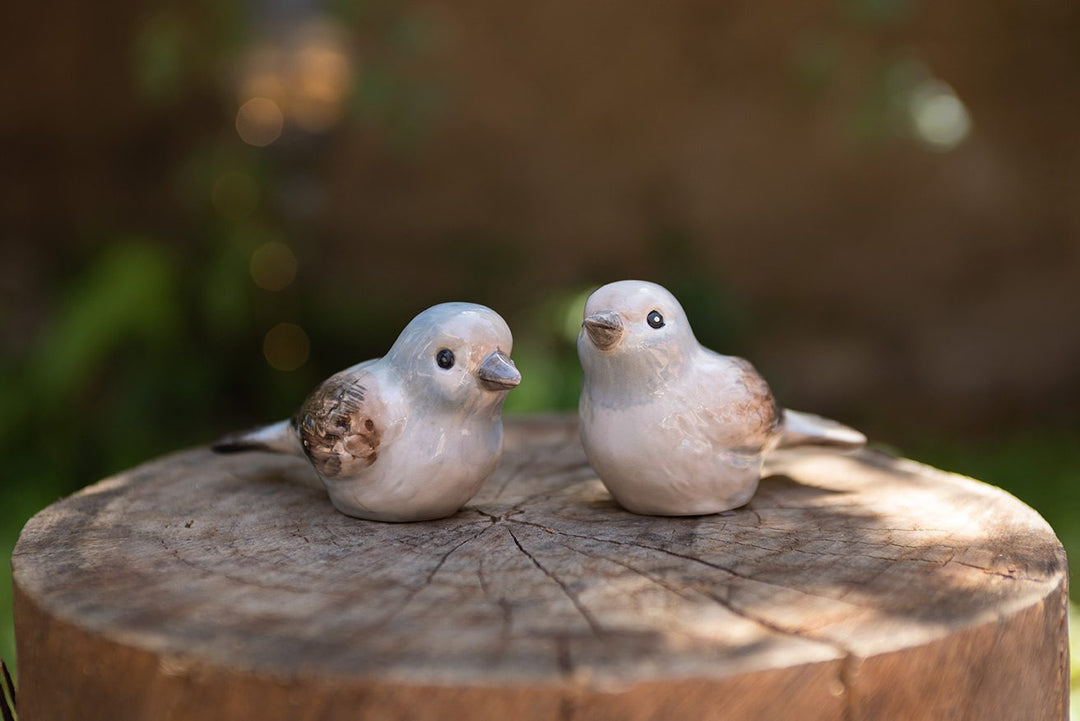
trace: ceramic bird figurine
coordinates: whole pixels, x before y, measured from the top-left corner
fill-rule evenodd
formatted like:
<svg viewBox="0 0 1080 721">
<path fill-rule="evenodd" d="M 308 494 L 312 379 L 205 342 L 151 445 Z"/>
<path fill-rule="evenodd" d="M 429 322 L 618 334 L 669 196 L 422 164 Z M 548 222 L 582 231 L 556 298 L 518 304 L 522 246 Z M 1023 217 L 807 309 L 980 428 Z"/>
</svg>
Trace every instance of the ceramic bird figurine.
<svg viewBox="0 0 1080 721">
<path fill-rule="evenodd" d="M 292 419 L 220 440 L 213 448 L 220 452 L 262 450 L 295 454 L 308 459 L 323 482 L 335 507 L 344 514 L 365 519 L 397 522 L 427 520 L 452 515 L 465 504 L 494 471 L 501 455 L 503 436 L 501 409 L 508 392 L 522 379 L 510 356 L 512 337 L 506 322 L 490 308 L 470 303 L 444 303 L 425 310 L 408 324 L 386 355 L 343 370 L 316 387 Z"/>
<path fill-rule="evenodd" d="M 581 438 L 590 464 L 620 505 L 634 513 L 653 515 L 695 515 L 722 512 L 748 503 L 757 488 L 766 454 L 777 446 L 812 444 L 854 449 L 866 443 L 863 434 L 838 423 L 806 413 L 780 409 L 764 380 L 745 359 L 718 354 L 698 344 L 679 302 L 669 291 L 653 283 L 627 280 L 602 286 L 588 298 L 577 346 L 585 377 L 579 406 Z"/>
</svg>

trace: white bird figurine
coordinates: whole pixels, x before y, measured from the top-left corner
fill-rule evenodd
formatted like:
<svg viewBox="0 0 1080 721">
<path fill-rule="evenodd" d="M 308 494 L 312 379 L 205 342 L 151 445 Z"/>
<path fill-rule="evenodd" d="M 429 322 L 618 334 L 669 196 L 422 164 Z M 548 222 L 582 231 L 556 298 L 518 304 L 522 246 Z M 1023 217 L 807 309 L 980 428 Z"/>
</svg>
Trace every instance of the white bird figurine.
<svg viewBox="0 0 1080 721">
<path fill-rule="evenodd" d="M 495 469 L 501 456 L 503 437 L 501 410 L 508 391 L 520 383 L 521 376 L 510 357 L 513 336 L 504 320 L 490 308 L 470 303 L 444 303 L 425 310 L 410 322 L 384 357 L 357 364 L 330 377 L 313 391 L 292 419 L 222 439 L 213 448 L 220 452 L 263 450 L 306 456 L 324 484 L 335 507 L 344 514 L 365 519 L 396 522 L 428 520 L 450 516 L 467 503 Z"/>
<path fill-rule="evenodd" d="M 780 409 L 764 379 L 742 358 L 720 355 L 698 344 L 679 301 L 663 287 L 650 282 L 627 280 L 602 286 L 587 299 L 577 347 L 585 375 L 579 406 L 581 438 L 590 464 L 619 504 L 636 514 L 681 516 L 717 513 L 747 504 L 758 487 L 765 455 L 776 446 L 812 444 L 854 449 L 865 444 L 865 435 L 838 423 L 806 413 Z"/>
</svg>

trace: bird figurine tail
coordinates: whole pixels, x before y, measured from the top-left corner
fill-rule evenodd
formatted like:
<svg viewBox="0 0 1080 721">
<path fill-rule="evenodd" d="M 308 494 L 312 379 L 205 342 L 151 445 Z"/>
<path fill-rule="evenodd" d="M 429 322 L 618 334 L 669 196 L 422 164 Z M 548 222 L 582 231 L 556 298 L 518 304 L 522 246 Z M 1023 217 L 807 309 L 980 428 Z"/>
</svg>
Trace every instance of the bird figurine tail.
<svg viewBox="0 0 1080 721">
<path fill-rule="evenodd" d="M 249 451 L 253 450 L 298 455 L 303 456 L 303 451 L 299 438 L 290 420 L 285 420 L 276 423 L 254 429 L 225 436 L 214 443 L 210 448 L 214 451 L 220 453 L 231 453 Z"/>
<path fill-rule="evenodd" d="M 780 448 L 800 446 L 822 446 L 854 451 L 864 446 L 867 440 L 864 434 L 852 428 L 835 421 L 817 415 L 788 409 L 783 410 L 783 431 L 779 444 Z"/>
</svg>

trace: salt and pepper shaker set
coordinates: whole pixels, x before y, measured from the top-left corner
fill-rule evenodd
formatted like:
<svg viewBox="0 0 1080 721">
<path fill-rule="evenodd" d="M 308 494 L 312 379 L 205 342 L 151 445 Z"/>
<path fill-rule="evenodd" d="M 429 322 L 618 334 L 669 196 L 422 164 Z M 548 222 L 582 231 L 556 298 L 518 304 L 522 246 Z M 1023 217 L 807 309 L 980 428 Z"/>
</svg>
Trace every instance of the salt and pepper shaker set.
<svg viewBox="0 0 1080 721">
<path fill-rule="evenodd" d="M 763 377 L 744 359 L 717 354 L 699 344 L 676 297 L 658 284 L 627 280 L 604 285 L 588 298 L 577 346 L 584 373 L 579 409 L 581 439 L 590 464 L 618 503 L 632 513 L 677 516 L 717 513 L 747 504 L 758 486 L 766 453 L 780 446 L 822 445 L 855 450 L 867 441 L 861 433 L 828 419 L 779 407 Z M 508 393 L 522 378 L 510 357 L 513 336 L 504 320 L 490 308 L 472 303 L 443 303 L 423 311 L 409 323 L 385 356 L 355 365 L 330 377 L 314 390 L 291 419 L 220 440 L 213 448 L 221 453 L 257 449 L 305 456 L 320 477 L 335 507 L 349 516 L 380 521 L 422 521 L 450 516 L 467 503 L 496 468 L 502 451 L 502 405 Z"/>
</svg>

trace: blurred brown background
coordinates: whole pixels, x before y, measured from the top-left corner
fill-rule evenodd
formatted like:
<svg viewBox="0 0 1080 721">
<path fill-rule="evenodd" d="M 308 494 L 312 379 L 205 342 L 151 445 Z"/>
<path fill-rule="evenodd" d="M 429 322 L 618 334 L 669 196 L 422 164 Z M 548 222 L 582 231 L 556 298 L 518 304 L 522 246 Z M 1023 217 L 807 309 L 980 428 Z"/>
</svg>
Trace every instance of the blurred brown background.
<svg viewBox="0 0 1080 721">
<path fill-rule="evenodd" d="M 933 4 L 906 0 L 836 0 L 825 3 L 591 3 L 257 2 L 248 4 L 131 0 L 100 5 L 58 0 L 0 10 L 0 225 L 4 262 L 0 267 L 0 424 L 5 452 L 3 547 L 8 554 L 24 518 L 60 495 L 158 453 L 288 414 L 314 382 L 349 363 L 384 352 L 408 318 L 431 303 L 451 299 L 487 302 L 510 321 L 525 384 L 510 396 L 511 412 L 574 408 L 579 381 L 572 343 L 583 292 L 603 282 L 633 276 L 667 284 L 683 301 L 700 339 L 718 351 L 750 357 L 787 405 L 837 416 L 902 452 L 1002 484 L 1044 512 L 1069 546 L 1080 541 L 1076 410 L 1080 392 L 1080 5 L 1062 1 Z"/>
</svg>

